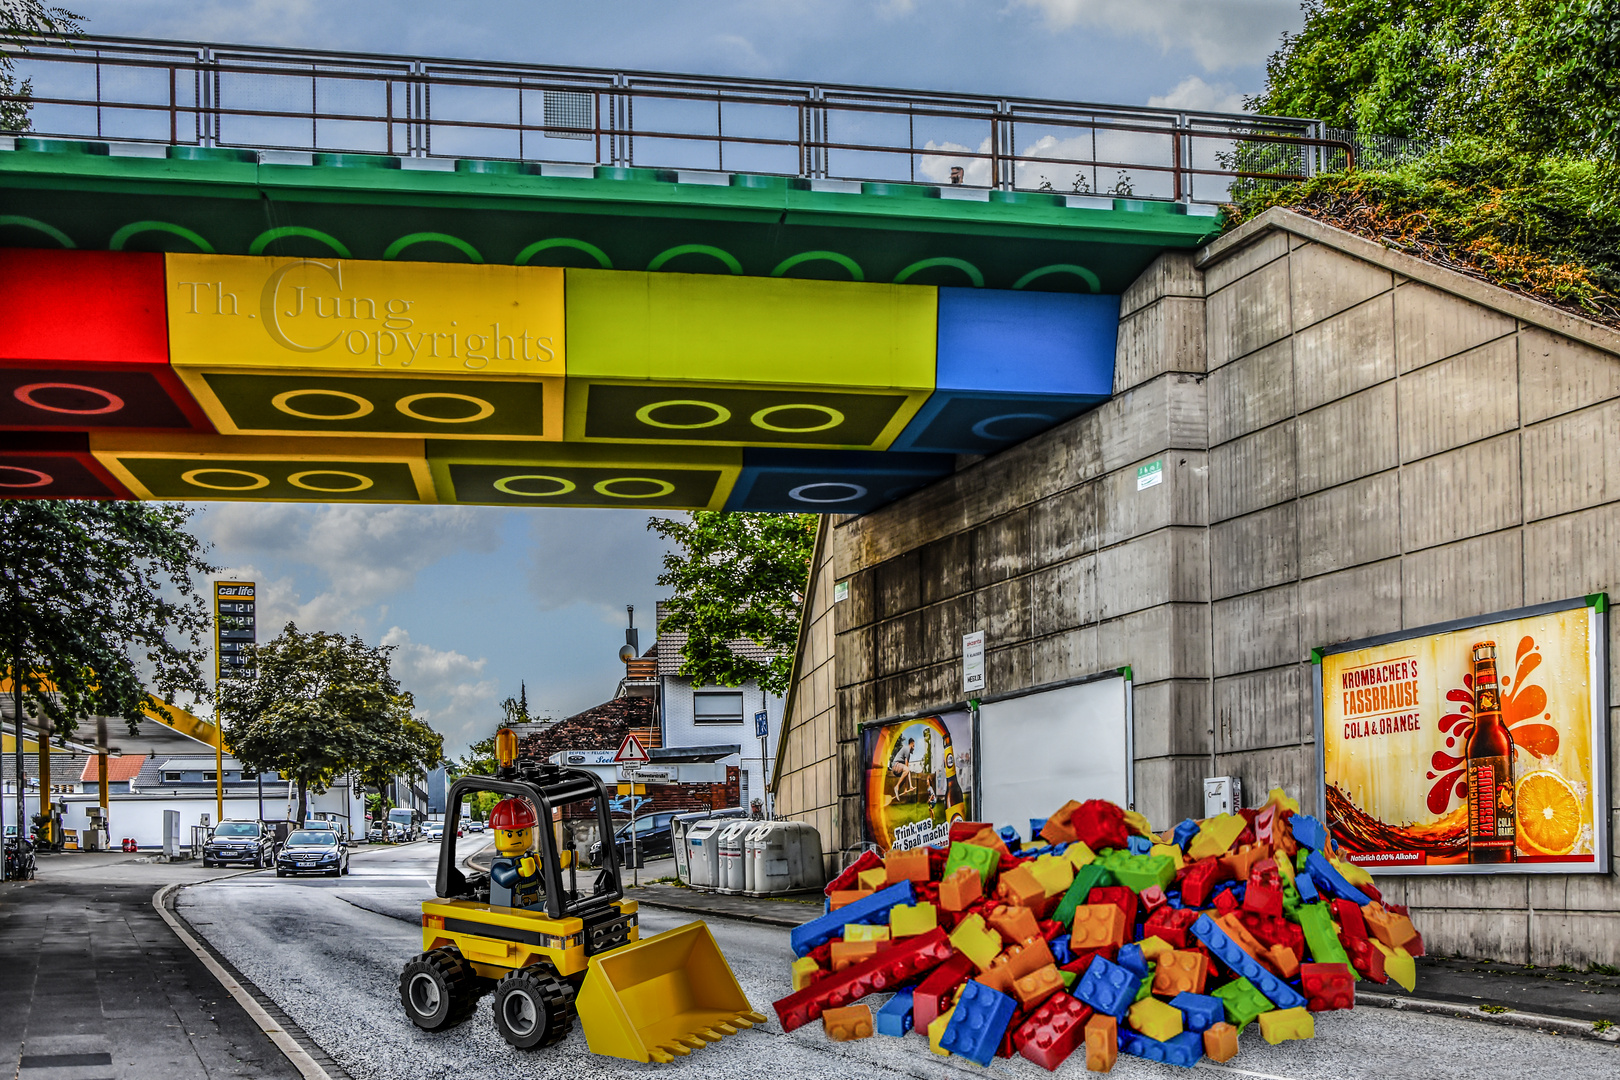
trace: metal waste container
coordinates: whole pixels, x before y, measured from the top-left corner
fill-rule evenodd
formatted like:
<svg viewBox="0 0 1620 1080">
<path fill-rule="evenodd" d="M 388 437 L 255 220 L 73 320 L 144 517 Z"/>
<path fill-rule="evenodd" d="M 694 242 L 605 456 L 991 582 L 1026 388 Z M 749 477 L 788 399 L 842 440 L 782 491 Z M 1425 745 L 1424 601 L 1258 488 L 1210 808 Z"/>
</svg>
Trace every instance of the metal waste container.
<svg viewBox="0 0 1620 1080">
<path fill-rule="evenodd" d="M 719 833 L 721 829 L 731 823 L 724 819 L 707 819 L 695 823 L 687 830 L 685 843 L 687 864 L 689 876 L 688 882 L 692 887 L 714 889 L 720 885 L 719 864 Z"/>
<path fill-rule="evenodd" d="M 825 877 L 819 832 L 810 823 L 795 821 L 766 822 L 749 835 L 746 856 L 749 863 L 745 876 L 748 894 L 764 895 L 816 890 L 824 887 Z"/>
<path fill-rule="evenodd" d="M 743 848 L 746 836 L 760 824 L 751 820 L 727 823 L 719 832 L 719 891 L 729 893 L 742 893 L 745 889 L 745 864 Z"/>
</svg>

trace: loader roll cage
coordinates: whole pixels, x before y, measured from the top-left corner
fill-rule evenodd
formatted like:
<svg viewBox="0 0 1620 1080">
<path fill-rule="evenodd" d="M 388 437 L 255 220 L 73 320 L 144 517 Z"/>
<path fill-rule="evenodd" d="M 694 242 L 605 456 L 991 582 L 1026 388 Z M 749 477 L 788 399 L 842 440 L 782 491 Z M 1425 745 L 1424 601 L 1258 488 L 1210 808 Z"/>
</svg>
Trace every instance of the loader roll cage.
<svg viewBox="0 0 1620 1080">
<path fill-rule="evenodd" d="M 623 895 L 616 850 L 605 843 L 601 867 L 587 895 L 580 895 L 577 886 L 577 851 L 569 864 L 569 887 L 564 889 L 553 811 L 574 803 L 593 800 L 601 836 L 613 835 L 605 785 L 598 777 L 586 772 L 556 767 L 524 764 L 513 779 L 470 776 L 455 781 L 447 796 L 446 815 L 436 885 L 438 895 L 449 900 L 469 893 L 469 881 L 456 864 L 456 835 L 464 796 L 485 792 L 525 799 L 533 803 L 540 820 L 536 832 L 540 849 L 547 915 L 554 920 L 571 917 L 586 918 L 608 911 Z"/>
</svg>

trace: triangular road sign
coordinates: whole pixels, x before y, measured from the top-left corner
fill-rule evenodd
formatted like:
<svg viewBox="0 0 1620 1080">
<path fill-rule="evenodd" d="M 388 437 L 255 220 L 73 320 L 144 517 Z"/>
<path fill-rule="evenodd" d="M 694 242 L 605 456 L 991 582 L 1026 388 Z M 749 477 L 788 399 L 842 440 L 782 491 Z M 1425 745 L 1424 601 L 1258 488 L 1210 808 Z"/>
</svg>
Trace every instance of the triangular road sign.
<svg viewBox="0 0 1620 1080">
<path fill-rule="evenodd" d="M 649 754 L 638 738 L 632 733 L 628 733 L 621 744 L 614 759 L 616 763 L 647 763 L 650 759 Z"/>
</svg>

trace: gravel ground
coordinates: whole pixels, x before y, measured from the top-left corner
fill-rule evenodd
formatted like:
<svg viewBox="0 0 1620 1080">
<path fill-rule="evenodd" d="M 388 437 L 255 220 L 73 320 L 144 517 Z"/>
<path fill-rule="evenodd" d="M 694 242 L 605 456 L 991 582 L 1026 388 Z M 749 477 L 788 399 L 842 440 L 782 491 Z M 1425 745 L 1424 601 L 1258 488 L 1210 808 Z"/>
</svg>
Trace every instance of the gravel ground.
<svg viewBox="0 0 1620 1080">
<path fill-rule="evenodd" d="M 769 1004 L 787 993 L 787 930 L 718 919 L 709 924 L 755 1009 L 772 1017 L 769 1023 L 712 1045 L 671 1066 L 644 1065 L 591 1055 L 578 1028 L 559 1046 L 532 1054 L 513 1050 L 498 1037 L 486 1005 L 470 1021 L 446 1033 L 425 1034 L 406 1021 L 397 998 L 397 971 L 421 947 L 418 930 L 378 911 L 409 912 L 428 891 L 435 847 L 423 844 L 356 855 L 349 879 L 282 881 L 260 874 L 185 889 L 179 902 L 184 915 L 358 1080 L 402 1080 L 621 1077 L 652 1071 L 703 1071 L 738 1080 L 889 1077 L 944 1078 L 986 1072 L 1029 1080 L 1049 1074 L 1023 1059 L 998 1059 L 987 1071 L 960 1059 L 936 1059 L 918 1037 L 832 1044 L 816 1025 L 783 1034 Z M 1620 1051 L 1608 1045 L 1461 1020 L 1367 1008 L 1319 1015 L 1315 1041 L 1267 1046 L 1251 1026 L 1238 1057 L 1226 1067 L 1207 1063 L 1186 1071 L 1121 1056 L 1113 1074 L 1120 1077 L 1235 1076 L 1277 1080 L 1510 1077 L 1555 1078 L 1620 1075 Z M 685 923 L 689 916 L 646 908 L 641 922 L 646 936 Z M 1064 1075 L 1085 1075 L 1082 1057 L 1062 1066 Z"/>
</svg>

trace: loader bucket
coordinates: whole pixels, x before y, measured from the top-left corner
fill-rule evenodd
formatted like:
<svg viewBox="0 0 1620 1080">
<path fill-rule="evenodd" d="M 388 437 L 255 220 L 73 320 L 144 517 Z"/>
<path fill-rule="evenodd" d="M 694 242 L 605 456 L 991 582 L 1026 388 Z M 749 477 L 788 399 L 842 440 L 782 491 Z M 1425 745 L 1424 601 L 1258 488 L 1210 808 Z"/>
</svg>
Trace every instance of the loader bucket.
<svg viewBox="0 0 1620 1080">
<path fill-rule="evenodd" d="M 666 1063 L 766 1019 L 753 1011 L 707 926 L 699 920 L 591 959 L 577 1001 L 577 1011 L 591 1052 L 636 1061 Z"/>
</svg>

